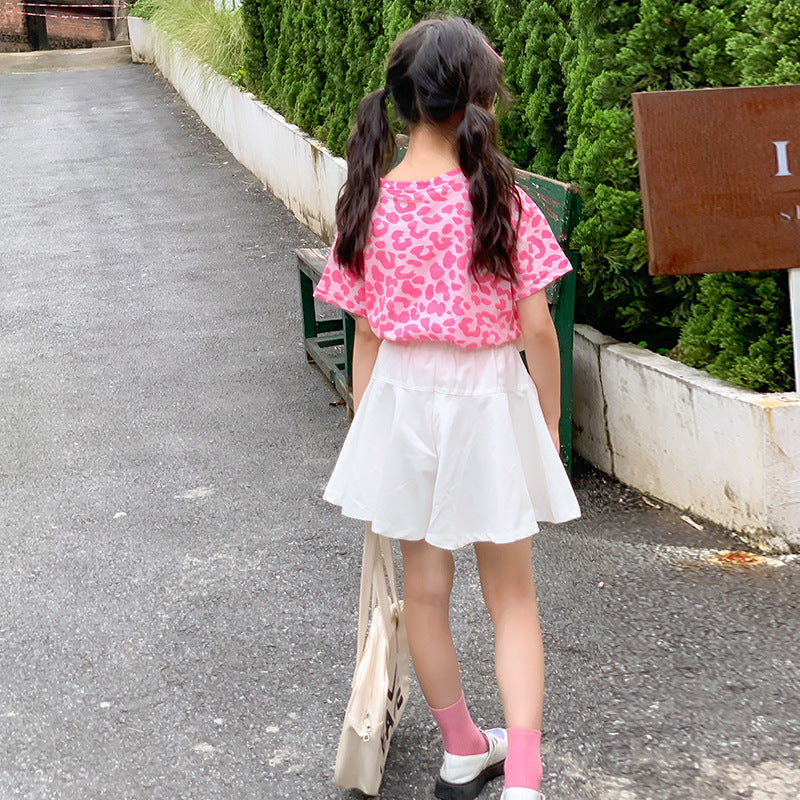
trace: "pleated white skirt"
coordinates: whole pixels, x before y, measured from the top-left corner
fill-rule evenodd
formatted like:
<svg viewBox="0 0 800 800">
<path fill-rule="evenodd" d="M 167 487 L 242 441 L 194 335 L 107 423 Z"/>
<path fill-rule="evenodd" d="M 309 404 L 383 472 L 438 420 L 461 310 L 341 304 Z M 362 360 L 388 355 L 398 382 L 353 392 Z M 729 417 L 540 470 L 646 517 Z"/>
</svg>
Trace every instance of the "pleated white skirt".
<svg viewBox="0 0 800 800">
<path fill-rule="evenodd" d="M 581 516 L 578 502 L 546 427 L 535 387 L 514 345 L 472 349 L 434 342 L 381 343 L 375 368 L 323 496 L 327 501 L 340 506 L 345 516 L 372 522 L 374 532 L 397 539 L 426 540 L 433 545 L 450 550 L 478 541 L 505 543 L 527 537 L 538 531 L 538 521 L 563 522 Z"/>
</svg>

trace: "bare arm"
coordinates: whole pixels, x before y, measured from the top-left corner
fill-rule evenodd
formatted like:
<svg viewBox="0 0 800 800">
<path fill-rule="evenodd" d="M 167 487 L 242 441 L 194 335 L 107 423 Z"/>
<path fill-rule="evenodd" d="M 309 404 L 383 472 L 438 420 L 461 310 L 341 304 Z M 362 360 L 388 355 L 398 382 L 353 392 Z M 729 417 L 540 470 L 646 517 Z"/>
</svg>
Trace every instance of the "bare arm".
<svg viewBox="0 0 800 800">
<path fill-rule="evenodd" d="M 381 340 L 375 335 L 370 326 L 367 318 L 355 316 L 355 327 L 353 361 L 353 392 L 354 414 L 357 409 L 372 373 Z"/>
<path fill-rule="evenodd" d="M 558 451 L 559 439 L 558 426 L 560 415 L 560 356 L 557 335 L 549 311 L 544 290 L 516 302 L 522 333 L 523 342 L 529 374 L 536 386 L 545 421 Z"/>
</svg>

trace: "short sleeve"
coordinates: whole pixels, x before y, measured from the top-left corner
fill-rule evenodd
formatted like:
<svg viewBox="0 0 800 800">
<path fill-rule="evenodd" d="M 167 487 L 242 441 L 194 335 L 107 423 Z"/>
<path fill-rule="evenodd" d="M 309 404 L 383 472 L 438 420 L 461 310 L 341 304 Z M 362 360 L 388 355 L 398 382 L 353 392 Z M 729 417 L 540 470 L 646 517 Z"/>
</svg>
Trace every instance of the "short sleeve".
<svg viewBox="0 0 800 800">
<path fill-rule="evenodd" d="M 367 316 L 367 301 L 364 277 L 357 275 L 352 271 L 340 265 L 334 256 L 334 249 L 332 246 L 322 276 L 314 292 L 315 298 L 331 304 L 358 316 Z"/>
<path fill-rule="evenodd" d="M 517 246 L 517 258 L 518 280 L 512 291 L 515 301 L 532 295 L 568 272 L 572 269 L 571 263 L 564 253 L 543 214 L 535 203 L 525 192 L 518 190 L 521 198 L 522 206 Z"/>
</svg>

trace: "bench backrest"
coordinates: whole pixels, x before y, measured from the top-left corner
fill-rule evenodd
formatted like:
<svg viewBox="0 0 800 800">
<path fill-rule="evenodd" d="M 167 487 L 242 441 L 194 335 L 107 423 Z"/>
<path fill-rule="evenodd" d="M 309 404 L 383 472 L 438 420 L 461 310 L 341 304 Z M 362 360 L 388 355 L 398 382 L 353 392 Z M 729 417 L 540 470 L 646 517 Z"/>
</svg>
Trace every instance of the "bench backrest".
<svg viewBox="0 0 800 800">
<path fill-rule="evenodd" d="M 561 391 L 562 405 L 560 423 L 561 456 L 570 471 L 572 459 L 572 419 L 571 410 L 573 357 L 572 353 L 575 300 L 579 254 L 570 248 L 571 235 L 580 218 L 581 202 L 579 190 L 575 186 L 521 170 L 516 170 L 516 179 L 521 188 L 537 203 L 573 267 L 571 271 L 545 289 L 559 342 L 561 369 Z"/>
<path fill-rule="evenodd" d="M 581 201 L 579 190 L 575 186 L 521 170 L 516 170 L 516 179 L 518 184 L 536 203 L 544 215 L 559 243 L 572 263 L 573 271 L 570 275 L 574 276 L 578 266 L 579 258 L 577 253 L 570 249 L 569 245 L 572 232 L 580 217 Z M 559 296 L 564 278 L 549 285 L 546 291 L 549 302 L 553 305 L 558 305 Z"/>
</svg>

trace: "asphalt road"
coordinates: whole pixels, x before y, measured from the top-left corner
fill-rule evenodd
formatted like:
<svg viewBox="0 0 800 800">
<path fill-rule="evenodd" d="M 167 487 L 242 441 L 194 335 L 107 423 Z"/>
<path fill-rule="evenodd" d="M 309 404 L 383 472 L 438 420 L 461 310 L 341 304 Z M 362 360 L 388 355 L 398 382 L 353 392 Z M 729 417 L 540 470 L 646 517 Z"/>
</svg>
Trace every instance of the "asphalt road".
<svg viewBox="0 0 800 800">
<path fill-rule="evenodd" d="M 321 490 L 346 432 L 347 420 L 327 382 L 303 357 L 294 248 L 316 240 L 233 159 L 150 67 L 129 65 L 102 70 L 0 75 L 0 745 L 0 800 L 349 798 L 332 784 L 332 766 L 353 663 L 360 528 L 321 500 Z M 800 561 L 784 557 L 742 567 L 721 564 L 718 553 L 740 545 L 708 523 L 699 532 L 679 515 L 579 464 L 574 477 L 584 517 L 536 536 L 534 557 L 548 660 L 544 753 L 547 800 L 795 800 L 800 794 Z M 502 722 L 492 676 L 491 636 L 471 552 L 459 552 L 453 618 L 469 702 L 482 725 Z M 411 701 L 392 744 L 382 796 L 386 800 L 430 799 L 440 756 L 437 732 L 414 685 Z"/>
</svg>

